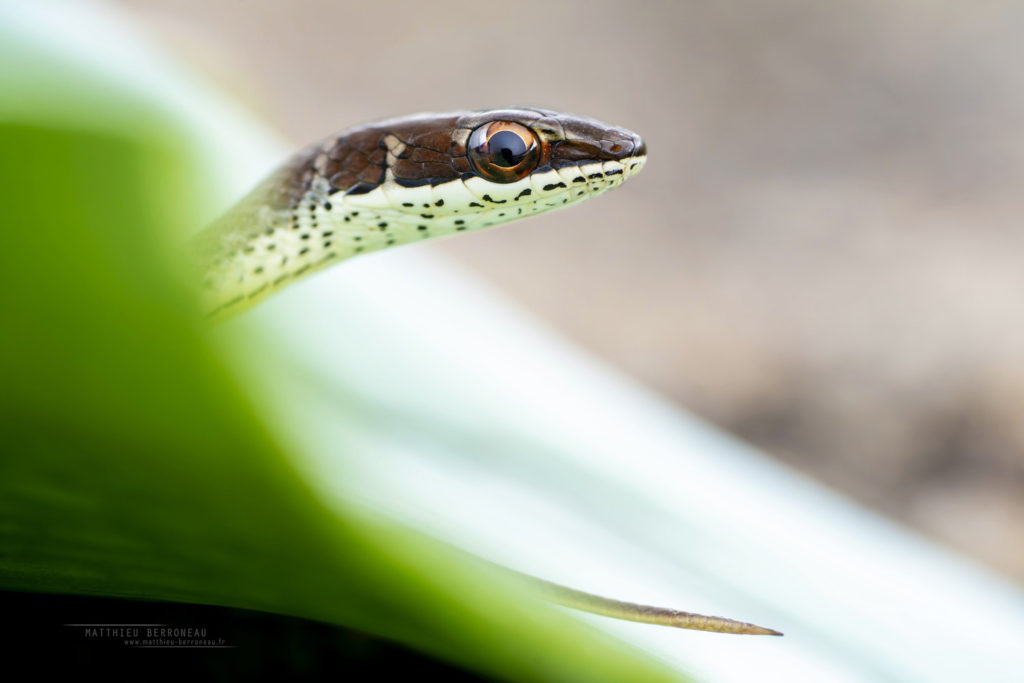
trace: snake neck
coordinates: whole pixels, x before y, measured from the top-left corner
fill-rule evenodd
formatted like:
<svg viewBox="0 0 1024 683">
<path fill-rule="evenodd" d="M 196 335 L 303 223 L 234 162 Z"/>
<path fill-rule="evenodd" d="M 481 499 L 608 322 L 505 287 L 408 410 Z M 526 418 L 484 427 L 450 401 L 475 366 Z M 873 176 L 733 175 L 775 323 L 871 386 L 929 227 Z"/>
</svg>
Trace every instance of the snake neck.
<svg viewBox="0 0 1024 683">
<path fill-rule="evenodd" d="M 443 210 L 446 203 L 443 198 L 424 197 L 428 201 L 406 202 L 402 208 L 416 211 L 399 211 L 374 201 L 376 197 L 338 193 L 331 197 L 309 191 L 294 207 L 287 209 L 274 208 L 265 201 L 266 193 L 258 189 L 237 206 L 206 229 L 194 243 L 194 256 L 204 276 L 202 287 L 203 310 L 212 318 L 217 319 L 245 309 L 295 280 L 332 264 L 359 254 L 485 227 L 493 224 L 468 211 Z"/>
<path fill-rule="evenodd" d="M 269 190 L 279 182 L 272 177 L 205 230 L 193 243 L 193 258 L 203 274 L 202 290 L 203 308 L 211 318 L 219 318 L 245 309 L 295 280 L 332 264 L 362 253 L 456 233 L 476 226 L 476 221 L 456 217 L 449 220 L 436 220 L 437 200 L 422 202 L 420 220 L 399 219 L 388 206 L 374 206 L 373 198 L 339 193 L 331 196 L 313 191 L 308 192 L 291 208 L 275 208 L 267 199 Z"/>
</svg>

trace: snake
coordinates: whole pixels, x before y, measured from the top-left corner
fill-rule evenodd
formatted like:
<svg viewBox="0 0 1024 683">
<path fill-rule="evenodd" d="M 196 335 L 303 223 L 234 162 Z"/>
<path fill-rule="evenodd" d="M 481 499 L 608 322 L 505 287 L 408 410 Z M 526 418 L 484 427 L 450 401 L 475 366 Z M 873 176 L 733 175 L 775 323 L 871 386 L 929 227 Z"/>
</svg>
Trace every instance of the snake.
<svg viewBox="0 0 1024 683">
<path fill-rule="evenodd" d="M 636 133 L 586 117 L 537 108 L 513 107 L 500 109 L 417 114 L 358 126 L 331 136 L 296 153 L 215 221 L 194 236 L 188 247 L 197 272 L 201 310 L 212 321 L 238 314 L 297 280 L 359 254 L 485 228 L 568 207 L 607 192 L 640 172 L 648 158 L 646 144 Z M 740 634 L 783 635 L 777 631 L 737 620 L 615 600 L 587 593 L 514 571 L 552 603 L 619 619 L 698 630 Z"/>
</svg>

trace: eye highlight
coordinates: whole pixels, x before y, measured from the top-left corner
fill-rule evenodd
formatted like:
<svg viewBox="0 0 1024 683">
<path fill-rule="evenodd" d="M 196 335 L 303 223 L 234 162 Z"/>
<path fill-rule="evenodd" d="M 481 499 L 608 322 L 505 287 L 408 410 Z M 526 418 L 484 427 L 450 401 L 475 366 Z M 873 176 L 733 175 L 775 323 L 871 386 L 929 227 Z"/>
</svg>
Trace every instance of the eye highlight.
<svg viewBox="0 0 1024 683">
<path fill-rule="evenodd" d="M 518 123 L 506 121 L 494 121 L 483 125 L 473 131 L 469 138 L 467 154 L 474 169 L 479 175 L 488 180 L 500 183 L 510 183 L 522 179 L 537 167 L 541 154 L 541 144 L 536 134 L 529 128 Z"/>
</svg>

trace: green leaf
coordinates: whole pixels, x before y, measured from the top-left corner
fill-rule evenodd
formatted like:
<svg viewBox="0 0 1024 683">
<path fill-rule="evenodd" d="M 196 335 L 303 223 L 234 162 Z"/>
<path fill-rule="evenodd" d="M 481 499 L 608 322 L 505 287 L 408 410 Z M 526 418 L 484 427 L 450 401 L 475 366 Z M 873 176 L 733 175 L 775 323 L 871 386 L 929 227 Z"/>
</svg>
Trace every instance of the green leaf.
<svg viewBox="0 0 1024 683">
<path fill-rule="evenodd" d="M 0 124 L 0 196 L 4 210 L 0 273 L 0 437 L 0 587 L 15 590 L 108 595 L 237 606 L 311 618 L 363 629 L 485 673 L 507 679 L 667 680 L 676 678 L 653 661 L 525 594 L 518 585 L 459 551 L 349 505 L 323 505 L 287 447 L 281 444 L 228 368 L 226 345 L 213 345 L 193 306 L 192 292 L 172 265 L 179 258 L 172 236 L 184 234 L 201 211 L 200 170 L 188 142 L 168 120 L 116 93 L 72 88 L 48 94 L 39 116 L 9 115 Z M 59 65 L 36 79 L 60 88 Z M 8 82 L 2 97 L 26 94 Z"/>
</svg>

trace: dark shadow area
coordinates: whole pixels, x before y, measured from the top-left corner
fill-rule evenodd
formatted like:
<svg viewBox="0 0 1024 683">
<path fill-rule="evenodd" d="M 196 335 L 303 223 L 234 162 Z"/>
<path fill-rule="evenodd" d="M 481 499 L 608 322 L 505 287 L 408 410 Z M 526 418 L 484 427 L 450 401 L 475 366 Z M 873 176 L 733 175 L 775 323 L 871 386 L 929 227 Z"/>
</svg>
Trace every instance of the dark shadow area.
<svg viewBox="0 0 1024 683">
<path fill-rule="evenodd" d="M 9 592 L 0 592 L 0 611 L 3 615 L 0 645 L 9 670 L 23 669 L 34 674 L 49 672 L 77 677 L 97 675 L 109 680 L 197 679 L 213 681 L 268 680 L 386 680 L 416 676 L 451 681 L 479 681 L 484 679 L 390 642 L 358 631 L 302 619 L 240 609 L 197 605 L 93 597 Z"/>
</svg>

